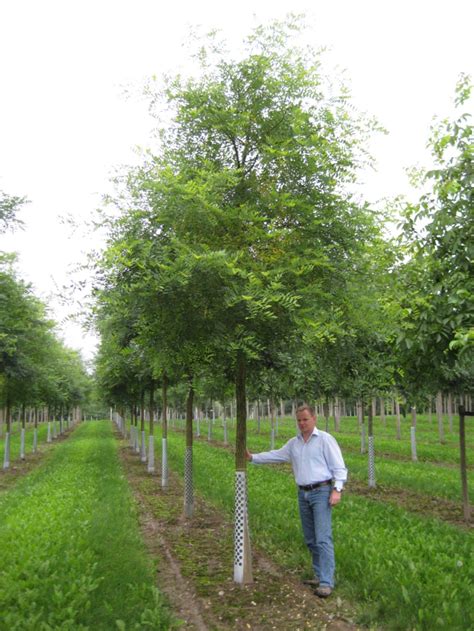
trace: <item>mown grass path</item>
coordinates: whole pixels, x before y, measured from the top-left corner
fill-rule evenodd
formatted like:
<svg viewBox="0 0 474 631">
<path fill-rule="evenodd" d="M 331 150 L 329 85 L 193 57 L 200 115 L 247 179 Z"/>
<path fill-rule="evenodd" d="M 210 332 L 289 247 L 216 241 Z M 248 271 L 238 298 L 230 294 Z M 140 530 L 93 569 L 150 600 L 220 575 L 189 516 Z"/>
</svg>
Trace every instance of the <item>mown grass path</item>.
<svg viewBox="0 0 474 631">
<path fill-rule="evenodd" d="M 119 462 L 116 443 L 109 422 L 88 422 L 79 426 L 68 439 L 49 452 L 39 466 L 0 495 L 0 629 L 7 631 L 89 630 L 108 631 L 115 629 L 171 629 L 172 622 L 160 595 L 154 587 L 154 570 L 145 551 L 137 523 L 136 510 Z"/>
</svg>

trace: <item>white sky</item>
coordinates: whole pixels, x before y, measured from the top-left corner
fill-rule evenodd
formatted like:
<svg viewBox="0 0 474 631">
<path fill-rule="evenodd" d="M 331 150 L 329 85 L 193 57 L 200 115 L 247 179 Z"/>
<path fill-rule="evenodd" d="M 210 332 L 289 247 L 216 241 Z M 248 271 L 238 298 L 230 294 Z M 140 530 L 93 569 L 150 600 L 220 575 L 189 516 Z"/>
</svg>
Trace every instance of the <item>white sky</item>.
<svg viewBox="0 0 474 631">
<path fill-rule="evenodd" d="M 371 201 L 409 191 L 404 168 L 427 162 L 425 147 L 433 115 L 449 115 L 456 81 L 461 71 L 474 75 L 473 0 L 240 0 L 234 3 L 217 0 L 173 0 L 0 0 L 0 189 L 8 193 L 28 197 L 31 202 L 21 213 L 27 229 L 0 239 L 0 249 L 19 252 L 19 274 L 34 285 L 35 293 L 49 302 L 53 317 L 61 322 L 76 305 L 61 306 L 55 295 L 56 288 L 68 283 L 68 270 L 83 258 L 94 239 L 59 222 L 61 216 L 70 215 L 85 221 L 100 204 L 100 196 L 110 189 L 109 178 L 117 165 L 137 162 L 136 145 L 146 146 L 153 123 L 147 113 L 146 103 L 137 99 L 124 100 L 122 86 L 140 84 L 149 76 L 178 68 L 185 63 L 187 52 L 183 44 L 191 26 L 202 25 L 205 30 L 219 27 L 230 40 L 240 41 L 256 24 L 283 17 L 290 11 L 307 13 L 312 45 L 330 47 L 325 68 L 345 68 L 357 107 L 377 117 L 390 133 L 371 145 L 379 167 L 361 183 L 361 191 Z M 95 341 L 76 325 L 64 323 L 63 336 L 68 345 L 82 350 L 85 357 L 90 359 Z"/>
</svg>

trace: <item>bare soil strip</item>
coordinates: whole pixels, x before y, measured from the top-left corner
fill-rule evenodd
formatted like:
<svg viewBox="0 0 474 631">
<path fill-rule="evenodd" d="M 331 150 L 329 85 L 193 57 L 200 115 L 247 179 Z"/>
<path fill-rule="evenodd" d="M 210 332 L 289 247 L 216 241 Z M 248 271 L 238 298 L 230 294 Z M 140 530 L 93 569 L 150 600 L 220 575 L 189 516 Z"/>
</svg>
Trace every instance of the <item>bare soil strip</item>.
<svg viewBox="0 0 474 631">
<path fill-rule="evenodd" d="M 233 525 L 217 510 L 201 498 L 195 496 L 195 513 L 192 520 L 183 519 L 183 486 L 179 477 L 171 474 L 169 488 L 165 492 L 161 487 L 161 474 L 147 474 L 146 467 L 125 443 L 121 443 L 120 452 L 125 472 L 137 501 L 141 526 L 150 554 L 157 564 L 157 586 L 167 597 L 176 614 L 183 622 L 182 628 L 192 630 L 259 630 L 299 631 L 308 630 L 346 631 L 363 628 L 354 624 L 355 609 L 335 594 L 325 601 L 316 597 L 311 589 L 257 551 L 253 551 L 254 583 L 242 587 L 233 582 Z"/>
</svg>

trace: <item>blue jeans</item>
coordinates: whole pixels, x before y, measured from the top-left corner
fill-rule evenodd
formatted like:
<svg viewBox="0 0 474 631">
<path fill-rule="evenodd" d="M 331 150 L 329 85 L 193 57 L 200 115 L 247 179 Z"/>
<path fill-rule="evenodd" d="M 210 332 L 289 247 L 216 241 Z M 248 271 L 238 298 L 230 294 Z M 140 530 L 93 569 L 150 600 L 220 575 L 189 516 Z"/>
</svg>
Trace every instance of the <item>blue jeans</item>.
<svg viewBox="0 0 474 631">
<path fill-rule="evenodd" d="M 332 509 L 328 502 L 332 490 L 331 485 L 319 487 L 311 491 L 298 490 L 298 502 L 305 543 L 308 547 L 312 555 L 312 560 L 315 576 L 319 578 L 321 586 L 327 586 L 334 587 L 335 560 L 332 533 Z"/>
</svg>

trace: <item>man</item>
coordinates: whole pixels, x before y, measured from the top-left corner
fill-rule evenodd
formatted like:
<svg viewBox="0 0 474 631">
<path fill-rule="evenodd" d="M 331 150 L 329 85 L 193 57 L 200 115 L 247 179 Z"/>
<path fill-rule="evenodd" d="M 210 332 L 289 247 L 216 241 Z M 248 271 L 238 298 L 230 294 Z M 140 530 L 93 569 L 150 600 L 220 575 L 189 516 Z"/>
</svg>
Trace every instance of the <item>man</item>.
<svg viewBox="0 0 474 631">
<path fill-rule="evenodd" d="M 332 508 L 340 502 L 343 486 L 347 478 L 347 470 L 339 447 L 335 439 L 328 433 L 317 429 L 315 413 L 310 405 L 302 405 L 297 410 L 298 435 L 290 440 L 280 449 L 253 454 L 247 450 L 247 459 L 255 464 L 291 462 L 296 483 L 298 487 L 298 503 L 305 542 L 311 552 L 315 579 L 308 582 L 316 587 L 315 592 L 318 596 L 324 598 L 331 594 L 334 587 L 335 562 L 331 520 Z"/>
</svg>

